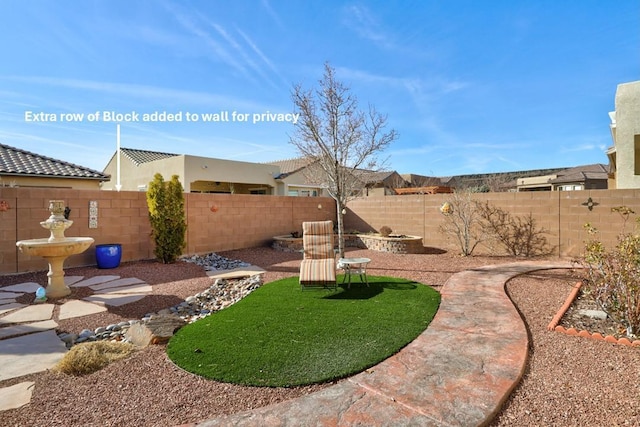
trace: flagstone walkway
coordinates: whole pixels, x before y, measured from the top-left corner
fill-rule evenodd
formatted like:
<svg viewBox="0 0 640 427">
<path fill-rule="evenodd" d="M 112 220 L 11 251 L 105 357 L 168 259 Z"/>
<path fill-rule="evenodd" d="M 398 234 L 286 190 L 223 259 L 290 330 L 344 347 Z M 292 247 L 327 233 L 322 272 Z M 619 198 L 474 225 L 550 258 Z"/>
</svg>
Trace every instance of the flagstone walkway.
<svg viewBox="0 0 640 427">
<path fill-rule="evenodd" d="M 0 288 L 0 315 L 7 314 L 0 319 L 0 381 L 50 369 L 66 354 L 67 349 L 54 330 L 59 325 L 53 318 L 54 304 L 44 302 L 30 305 L 20 304 L 16 301 L 26 293 L 33 294 L 41 285 L 30 282 Z M 136 278 L 128 278 L 122 279 L 118 276 L 103 275 L 84 280 L 82 276 L 73 276 L 65 277 L 65 283 L 71 287 L 88 287 L 96 293 L 81 300 L 71 300 L 60 306 L 58 320 L 98 313 L 107 310 L 108 306 L 116 307 L 143 299 L 152 290 L 151 286 Z M 10 387 L 0 388 L 0 411 L 19 407 L 30 402 L 34 382 L 23 382 Z"/>
<path fill-rule="evenodd" d="M 56 334 L 55 329 L 59 324 L 53 319 L 54 305 L 46 302 L 27 305 L 16 302 L 25 294 L 34 294 L 41 285 L 32 281 L 0 288 L 0 347 L 0 381 L 43 371 L 51 368 L 64 357 L 67 351 L 66 345 Z M 70 300 L 61 305 L 57 317 L 60 320 L 88 315 L 106 311 L 110 307 L 117 307 L 137 301 L 148 295 L 153 290 L 150 285 L 137 278 L 124 278 L 114 275 L 100 275 L 85 279 L 81 276 L 65 276 L 65 283 L 72 288 L 89 287 L 95 293 L 80 300 Z M 26 381 L 9 387 L 0 388 L 0 411 L 16 408 L 29 403 L 35 383 Z M 213 280 L 220 278 L 226 279 L 244 277 L 264 273 L 263 269 L 251 265 L 227 270 L 219 270 L 207 271 L 207 275 Z"/>
</svg>

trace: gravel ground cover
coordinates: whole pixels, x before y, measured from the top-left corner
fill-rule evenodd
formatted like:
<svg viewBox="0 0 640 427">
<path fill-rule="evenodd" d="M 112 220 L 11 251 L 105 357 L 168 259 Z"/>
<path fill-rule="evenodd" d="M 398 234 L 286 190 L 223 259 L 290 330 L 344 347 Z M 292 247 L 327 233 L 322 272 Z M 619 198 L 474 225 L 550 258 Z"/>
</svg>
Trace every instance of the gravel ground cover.
<svg viewBox="0 0 640 427">
<path fill-rule="evenodd" d="M 580 273 L 570 270 L 558 270 L 519 277 L 508 283 L 507 290 L 528 326 L 530 337 L 530 358 L 524 378 L 505 403 L 491 426 L 531 426 L 640 425 L 640 349 L 611 344 L 547 331 L 546 327 L 569 293 Z M 45 372 L 0 382 L 0 388 L 24 381 L 35 381 L 32 403 L 0 414 L 0 426 L 123 426 L 138 425 L 173 426 L 258 407 L 297 397 L 331 385 L 327 384 L 293 388 L 244 387 L 201 379 L 176 368 L 165 355 L 165 346 L 151 346 L 94 374 L 82 377 Z M 67 269 L 65 274 L 89 277 L 106 274 L 143 279 L 153 287 L 151 294 L 140 301 L 93 315 L 59 321 L 59 331 L 76 332 L 126 320 L 141 318 L 144 314 L 172 306 L 208 287 L 212 281 L 201 266 L 182 262 L 166 265 L 150 261 L 124 263 L 116 269 L 102 270 L 92 267 Z M 348 256 L 364 256 L 372 258 L 368 274 L 402 277 L 440 288 L 453 273 L 480 266 L 518 261 L 508 257 L 462 257 L 434 250 L 430 253 L 399 255 L 352 249 Z M 264 283 L 298 274 L 301 254 L 279 252 L 266 247 L 219 253 L 228 258 L 241 260 L 266 269 L 263 279 Z M 46 272 L 0 276 L 0 287 L 28 281 L 46 283 Z"/>
</svg>

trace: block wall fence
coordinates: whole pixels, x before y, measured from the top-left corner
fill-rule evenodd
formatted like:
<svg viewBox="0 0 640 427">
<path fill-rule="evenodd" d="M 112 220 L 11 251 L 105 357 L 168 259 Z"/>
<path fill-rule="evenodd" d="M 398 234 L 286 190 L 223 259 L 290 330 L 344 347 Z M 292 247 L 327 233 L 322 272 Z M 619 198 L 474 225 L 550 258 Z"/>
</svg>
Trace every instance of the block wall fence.
<svg viewBox="0 0 640 427">
<path fill-rule="evenodd" d="M 545 229 L 549 232 L 545 236 L 557 257 L 576 257 L 582 255 L 585 242 L 589 237 L 583 227 L 588 221 L 600 231 L 599 237 L 608 249 L 617 243 L 617 238 L 624 228 L 628 231 L 633 231 L 636 224 L 635 218 L 640 215 L 640 190 L 585 190 L 579 191 L 496 193 L 486 193 L 474 194 L 473 198 L 503 209 L 517 216 L 526 216 L 531 213 L 536 222 L 537 227 Z M 369 231 L 378 230 L 383 226 L 389 226 L 395 233 L 422 236 L 424 246 L 460 253 L 460 249 L 456 242 L 446 237 L 439 229 L 445 220 L 439 209 L 444 202 L 451 201 L 453 195 L 443 194 L 433 195 L 411 195 L 379 197 L 354 200 L 348 204 L 349 209 L 345 218 L 345 226 L 347 230 Z M 631 215 L 625 226 L 623 217 L 619 213 L 611 212 L 611 208 L 625 205 L 637 213 Z M 488 247 L 478 246 L 474 254 L 493 254 Z"/>
<path fill-rule="evenodd" d="M 0 188 L 0 274 L 7 274 L 48 269 L 47 262 L 40 258 L 24 255 L 17 250 L 16 242 L 20 240 L 49 237 L 49 231 L 41 227 L 40 223 L 49 217 L 49 200 L 63 200 L 71 210 L 69 219 L 75 222 L 65 233 L 66 237 L 85 236 L 94 238 L 94 245 L 83 253 L 69 257 L 65 262 L 65 267 L 96 265 L 95 248 L 97 244 L 118 243 L 122 244 L 122 262 L 154 258 L 145 192 L 28 188 Z M 187 222 L 187 245 L 184 254 L 199 254 L 270 245 L 273 236 L 289 234 L 294 231 L 302 232 L 302 222 L 310 220 L 336 220 L 335 202 L 330 198 L 321 197 L 311 198 L 275 196 L 184 193 Z M 98 203 L 97 228 L 89 228 L 89 207 L 91 200 Z"/>
<path fill-rule="evenodd" d="M 122 243 L 123 262 L 154 258 L 145 193 L 84 190 L 0 187 L 0 274 L 7 274 L 48 269 L 45 260 L 20 254 L 14 243 L 19 240 L 48 237 L 49 232 L 39 225 L 49 216 L 48 208 L 49 200 L 63 200 L 71 210 L 70 219 L 75 222 L 66 232 L 67 237 L 86 236 L 95 238 L 95 244 Z M 185 193 L 185 205 L 188 225 L 186 254 L 196 254 L 270 245 L 274 236 L 301 230 L 302 221 L 314 220 L 336 220 L 335 203 L 331 198 Z M 627 206 L 636 212 L 626 224 L 626 230 L 633 230 L 636 216 L 640 216 L 640 190 L 587 190 L 571 192 L 485 193 L 473 195 L 476 199 L 489 202 L 518 216 L 533 215 L 538 227 L 548 230 L 546 236 L 557 257 L 575 257 L 580 255 L 588 237 L 582 225 L 589 222 L 600 230 L 600 237 L 608 248 L 613 246 L 624 225 L 621 215 L 610 212 L 612 207 Z M 374 231 L 385 225 L 391 227 L 394 233 L 422 236 L 425 246 L 459 253 L 457 244 L 438 231 L 444 219 L 439 209 L 445 201 L 452 201 L 449 194 L 369 197 L 350 201 L 345 218 L 345 230 Z M 96 265 L 94 246 L 85 252 L 67 259 L 65 267 Z M 97 228 L 89 228 L 89 201 L 96 201 L 98 207 Z M 477 247 L 475 254 L 491 254 L 487 247 Z"/>
</svg>

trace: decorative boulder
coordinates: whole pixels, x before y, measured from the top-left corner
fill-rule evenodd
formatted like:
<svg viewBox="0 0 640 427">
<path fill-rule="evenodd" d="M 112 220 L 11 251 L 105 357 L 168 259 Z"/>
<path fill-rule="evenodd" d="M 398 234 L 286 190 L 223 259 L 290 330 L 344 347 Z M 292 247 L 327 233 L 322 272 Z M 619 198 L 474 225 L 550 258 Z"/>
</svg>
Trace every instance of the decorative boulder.
<svg viewBox="0 0 640 427">
<path fill-rule="evenodd" d="M 175 315 L 153 315 L 148 322 L 142 322 L 131 325 L 125 335 L 125 339 L 136 346 L 143 347 L 153 344 L 164 344 L 173 336 L 175 332 L 188 322 Z"/>
</svg>

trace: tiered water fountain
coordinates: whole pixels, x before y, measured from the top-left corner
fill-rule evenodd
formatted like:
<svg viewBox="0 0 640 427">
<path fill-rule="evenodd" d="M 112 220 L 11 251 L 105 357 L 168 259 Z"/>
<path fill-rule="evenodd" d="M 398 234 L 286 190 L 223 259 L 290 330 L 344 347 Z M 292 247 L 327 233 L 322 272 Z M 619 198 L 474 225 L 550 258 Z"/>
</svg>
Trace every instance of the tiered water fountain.
<svg viewBox="0 0 640 427">
<path fill-rule="evenodd" d="M 51 200 L 49 206 L 51 216 L 45 221 L 40 222 L 42 227 L 49 230 L 51 234 L 49 238 L 34 239 L 18 241 L 16 245 L 22 253 L 27 255 L 38 256 L 46 259 L 49 265 L 48 282 L 46 289 L 46 297 L 55 299 L 69 295 L 72 291 L 65 283 L 63 266 L 64 262 L 69 256 L 84 252 L 95 240 L 90 237 L 65 237 L 63 232 L 74 223 L 64 217 L 64 200 Z"/>
</svg>

